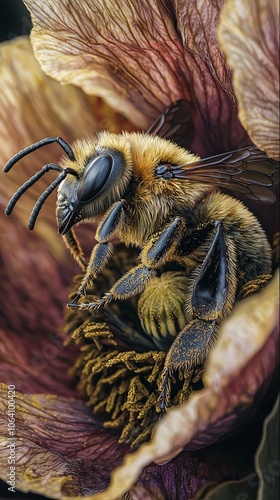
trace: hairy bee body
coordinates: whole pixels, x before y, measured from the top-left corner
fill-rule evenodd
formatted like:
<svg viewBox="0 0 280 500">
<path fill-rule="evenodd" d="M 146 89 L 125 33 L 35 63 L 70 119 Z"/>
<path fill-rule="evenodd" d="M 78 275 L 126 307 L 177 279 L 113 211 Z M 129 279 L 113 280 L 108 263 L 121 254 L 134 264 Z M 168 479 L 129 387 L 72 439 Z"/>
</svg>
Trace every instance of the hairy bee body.
<svg viewBox="0 0 280 500">
<path fill-rule="evenodd" d="M 137 246 L 140 250 L 140 266 L 128 273 L 125 279 L 103 298 L 104 302 L 86 306 L 94 308 L 116 299 L 124 299 L 141 292 L 146 286 L 149 290 L 149 282 L 164 272 L 170 263 L 176 263 L 183 269 L 193 268 L 190 278 L 190 284 L 182 307 L 186 310 L 188 318 L 194 318 L 198 315 L 204 322 L 212 322 L 210 338 L 206 340 L 207 350 L 215 336 L 216 326 L 230 311 L 242 285 L 262 274 L 269 274 L 271 270 L 271 249 L 265 234 L 257 218 L 238 200 L 220 192 L 218 186 L 190 180 L 155 178 L 155 170 L 158 165 L 178 165 L 194 163 L 198 158 L 169 141 L 161 138 L 138 133 L 126 133 L 115 135 L 103 132 L 94 140 L 77 142 L 73 147 L 74 155 L 79 159 L 75 165 L 78 174 L 82 177 L 87 162 L 100 152 L 121 155 L 122 173 L 116 183 L 95 199 L 81 207 L 82 220 L 101 215 L 96 234 L 101 253 L 106 247 L 114 232 L 126 246 Z M 213 268 L 208 278 L 205 274 L 204 280 L 217 281 L 224 280 L 223 289 L 218 292 L 223 295 L 218 306 L 214 297 L 210 309 L 203 314 L 194 312 L 193 299 L 198 276 L 213 241 L 217 222 L 223 233 L 222 237 L 225 248 L 222 252 L 224 263 L 224 275 L 213 277 L 215 264 L 210 261 L 217 258 L 218 251 L 207 259 Z M 150 320 L 150 328 L 146 332 L 153 336 L 158 346 L 164 348 L 170 342 L 170 330 L 174 338 L 174 328 L 166 329 L 165 320 L 160 320 L 160 312 L 151 305 L 151 309 L 148 313 Z M 77 296 L 83 295 L 89 284 L 102 269 L 111 254 L 112 248 L 109 255 L 104 255 L 102 264 L 99 255 L 94 254 Z M 73 188 L 75 193 L 80 180 L 70 174 L 60 185 L 58 193 L 57 215 L 58 225 L 62 223 L 60 197 L 65 207 L 65 198 Z M 69 159 L 65 159 L 61 166 L 66 169 L 74 166 Z M 122 203 L 118 217 L 111 222 L 112 214 L 117 208 Z M 205 356 L 205 345 L 201 345 L 199 360 Z M 202 289 L 200 299 L 205 295 L 208 302 L 212 298 Z M 172 226 L 177 219 L 178 227 L 173 230 Z M 207 283 L 203 283 L 203 288 L 207 289 Z M 147 324 L 139 314 L 143 324 Z"/>
<path fill-rule="evenodd" d="M 21 195 L 50 168 L 61 172 L 59 177 L 40 197 L 31 214 L 29 226 L 32 230 L 37 216 L 47 196 L 58 186 L 56 213 L 59 233 L 75 259 L 86 271 L 75 299 L 67 306 L 87 310 L 106 306 L 113 300 L 123 300 L 143 292 L 143 298 L 139 300 L 139 314 L 142 326 L 159 348 L 168 349 L 172 340 L 166 359 L 162 398 L 164 407 L 164 393 L 170 371 L 181 367 L 188 369 L 202 362 L 216 337 L 219 324 L 230 312 L 241 288 L 247 282 L 271 273 L 271 248 L 259 221 L 240 201 L 219 191 L 219 186 L 231 187 L 256 198 L 273 199 L 270 189 L 272 177 L 277 169 L 264 153 L 250 147 L 203 160 L 169 140 L 148 134 L 124 132 L 118 135 L 102 131 L 99 135 L 78 141 L 71 146 L 60 138 L 48 138 L 15 155 L 5 166 L 6 172 L 23 156 L 50 142 L 57 142 L 66 152 L 59 165 L 48 164 L 19 189 L 5 209 L 8 216 Z M 78 303 L 98 274 L 102 273 L 114 250 L 111 239 L 114 234 L 127 246 L 139 247 L 139 265 L 124 274 L 104 296 L 94 303 Z M 82 251 L 72 228 L 76 223 L 97 220 L 96 243 L 86 267 Z"/>
<path fill-rule="evenodd" d="M 93 157 L 98 150 L 115 150 L 123 154 L 125 166 L 125 178 L 121 179 L 119 184 L 114 185 L 110 193 L 106 192 L 103 198 L 97 199 L 84 207 L 83 220 L 101 215 L 106 219 L 106 211 L 126 194 L 127 184 L 132 181 L 136 184 L 126 202 L 125 213 L 117 230 L 117 235 L 124 244 L 143 248 L 149 241 L 151 237 L 178 216 L 186 220 L 185 236 L 184 241 L 191 238 L 192 232 L 219 220 L 223 221 L 223 227 L 235 244 L 238 262 L 237 266 L 246 281 L 271 270 L 271 250 L 264 231 L 256 217 L 239 200 L 220 192 L 218 187 L 214 185 L 178 179 L 163 180 L 154 178 L 154 170 L 157 165 L 168 163 L 176 165 L 191 163 L 199 158 L 169 141 L 160 138 L 138 133 L 125 133 L 118 135 L 103 132 L 94 140 L 93 138 L 76 142 L 73 146 L 73 151 L 78 159 L 75 168 L 81 177 L 88 158 Z M 182 256 L 183 248 L 180 256 L 173 252 L 172 258 L 185 265 L 193 264 L 193 257 Z M 73 184 L 77 183 L 77 179 L 70 175 L 60 186 L 59 192 L 68 190 L 67 182 Z M 63 169 L 74 165 L 66 157 L 61 163 Z"/>
</svg>

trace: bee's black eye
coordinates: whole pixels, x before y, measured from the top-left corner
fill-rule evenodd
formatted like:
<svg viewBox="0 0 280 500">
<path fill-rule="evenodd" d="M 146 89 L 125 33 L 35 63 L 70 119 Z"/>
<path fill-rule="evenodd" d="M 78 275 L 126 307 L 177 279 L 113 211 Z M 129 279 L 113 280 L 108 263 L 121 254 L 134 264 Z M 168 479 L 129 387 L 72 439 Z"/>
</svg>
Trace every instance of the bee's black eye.
<svg viewBox="0 0 280 500">
<path fill-rule="evenodd" d="M 112 170 L 113 164 L 113 157 L 109 154 L 103 154 L 91 160 L 85 168 L 84 174 L 77 191 L 77 196 L 78 200 L 82 203 L 86 203 L 90 201 L 96 197 L 101 191 L 105 185 L 109 177 Z"/>
</svg>

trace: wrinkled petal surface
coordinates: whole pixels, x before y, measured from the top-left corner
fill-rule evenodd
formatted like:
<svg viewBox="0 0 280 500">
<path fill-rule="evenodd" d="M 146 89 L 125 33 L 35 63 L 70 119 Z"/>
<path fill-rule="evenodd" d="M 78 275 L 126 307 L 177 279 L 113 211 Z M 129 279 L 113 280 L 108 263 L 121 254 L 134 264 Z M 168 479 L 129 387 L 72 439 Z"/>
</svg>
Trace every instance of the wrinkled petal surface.
<svg viewBox="0 0 280 500">
<path fill-rule="evenodd" d="M 26 492 L 31 491 L 47 495 L 51 498 L 61 498 L 63 494 L 67 496 L 91 494 L 102 490 L 108 482 L 111 470 L 119 463 L 125 451 L 125 447 L 118 444 L 114 435 L 103 429 L 102 424 L 92 418 L 92 411 L 86 408 L 83 402 L 54 396 L 40 395 L 26 396 L 16 392 L 15 405 L 15 435 L 11 438 L 7 427 L 8 409 L 8 397 L 7 386 L 2 383 L 0 395 L 0 405 L 2 417 L 0 421 L 1 430 L 0 451 L 0 478 L 6 481 L 10 466 L 8 462 L 12 441 L 16 442 L 16 488 Z"/>
<path fill-rule="evenodd" d="M 0 102 L 0 128 L 1 148 L 0 159 L 3 166 L 15 153 L 35 142 L 49 136 L 60 136 L 71 141 L 75 138 L 97 128 L 98 122 L 89 109 L 89 101 L 81 91 L 72 86 L 63 87 L 56 81 L 46 76 L 42 71 L 34 56 L 30 42 L 27 38 L 19 38 L 1 45 L 0 52 L 0 83 L 1 87 Z M 55 145 L 41 149 L 26 157 L 7 174 L 0 172 L 0 200 L 3 208 L 19 186 L 30 177 L 46 163 L 57 162 L 62 153 L 61 149 Z M 14 211 L 26 226 L 31 211 L 38 197 L 48 186 L 55 177 L 55 173 L 51 172 L 46 175 L 27 192 L 17 205 L 20 209 Z M 38 221 L 37 231 L 48 236 L 51 245 L 60 246 L 61 242 L 57 234 L 54 210 L 54 195 L 46 201 Z"/>
<path fill-rule="evenodd" d="M 82 498 L 103 490 L 107 486 L 111 472 L 121 462 L 123 455 L 129 451 L 125 446 L 117 444 L 116 436 L 102 427 L 102 423 L 92 416 L 92 411 L 81 402 L 73 399 L 58 398 L 52 395 L 23 395 L 16 392 L 15 405 L 15 433 L 12 438 L 7 427 L 8 411 L 8 387 L 2 383 L 0 394 L 0 478 L 6 481 L 9 470 L 8 458 L 11 453 L 11 446 L 15 441 L 16 451 L 16 489 L 44 494 L 51 498 L 68 498 L 72 496 Z M 184 454 L 179 459 L 161 467 L 154 465 L 146 469 L 138 485 L 132 491 L 132 498 L 155 499 L 173 498 L 184 500 L 187 493 L 191 495 L 204 482 L 212 479 L 218 481 L 237 474 L 240 452 L 233 458 L 217 449 L 211 449 L 211 453 Z M 221 465 L 221 455 L 223 460 Z"/>
<path fill-rule="evenodd" d="M 266 498 L 277 500 L 279 495 L 279 393 L 271 411 L 264 421 L 262 437 L 255 455 L 255 472 L 239 480 L 222 482 L 216 487 L 214 482 L 207 483 L 199 490 L 195 496 L 195 500 L 203 499 L 206 500 L 235 500 L 245 495 L 249 498 L 257 498 L 257 500 L 262 500 Z"/>
<path fill-rule="evenodd" d="M 234 92 L 237 98 L 239 111 L 239 119 L 254 143 L 274 159 L 279 159 L 279 2 L 275 0 L 249 0 L 245 2 L 241 0 L 228 0 L 221 14 L 221 20 L 218 32 L 219 41 L 227 57 L 228 62 L 233 71 Z"/>
<path fill-rule="evenodd" d="M 273 409 L 264 422 L 262 438 L 255 457 L 255 468 L 259 479 L 258 500 L 262 500 L 266 494 L 268 498 L 276 499 L 279 494 L 279 483 L 280 485 L 279 476 L 279 393 Z"/>
<path fill-rule="evenodd" d="M 138 128 L 147 127 L 171 101 L 183 98 L 189 102 L 194 131 L 189 146 L 195 153 L 206 155 L 236 148 L 245 141 L 250 142 L 238 120 L 229 71 L 224 64 L 224 58 L 218 46 L 215 34 L 222 0 L 210 5 L 203 1 L 179 2 L 168 1 L 156 2 L 118 2 L 118 9 L 112 0 L 86 0 L 82 3 L 65 0 L 55 4 L 50 0 L 24 0 L 31 13 L 34 27 L 31 36 L 36 55 L 45 72 L 64 83 L 73 83 L 80 86 L 89 94 L 99 95 L 129 118 Z"/>
<path fill-rule="evenodd" d="M 7 383 L 16 384 L 17 390 L 28 393 L 41 392 L 73 396 L 77 394 L 68 372 L 77 355 L 76 349 L 63 346 L 64 336 L 59 333 L 63 318 L 62 314 L 67 297 L 67 290 L 70 279 L 70 267 L 63 267 L 56 262 L 50 249 L 42 244 L 41 238 L 35 233 L 26 237 L 26 231 L 17 219 L 11 221 L 4 217 L 1 229 L 2 238 L 0 256 L 0 270 L 1 290 L 0 294 L 1 306 L 0 345 L 0 380 Z"/>
</svg>

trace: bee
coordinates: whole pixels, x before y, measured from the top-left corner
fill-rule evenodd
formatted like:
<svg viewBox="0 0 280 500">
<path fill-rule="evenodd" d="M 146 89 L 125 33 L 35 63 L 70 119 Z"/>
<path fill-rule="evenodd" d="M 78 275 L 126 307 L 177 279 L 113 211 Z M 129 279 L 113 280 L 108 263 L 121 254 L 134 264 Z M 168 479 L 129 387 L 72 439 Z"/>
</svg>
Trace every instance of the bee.
<svg viewBox="0 0 280 500">
<path fill-rule="evenodd" d="M 65 152 L 59 164 L 47 164 L 18 190 L 7 205 L 6 215 L 10 215 L 19 198 L 49 170 L 59 171 L 58 177 L 39 198 L 30 216 L 29 229 L 33 229 L 40 210 L 50 193 L 58 187 L 56 214 L 58 229 L 68 249 L 85 272 L 76 296 L 68 307 L 89 310 L 103 308 L 112 301 L 127 299 L 142 293 L 139 302 L 139 313 L 145 333 L 151 337 L 158 348 L 168 349 L 165 363 L 162 399 L 164 407 L 165 390 L 171 371 L 182 368 L 188 370 L 203 362 L 217 335 L 219 325 L 230 312 L 241 288 L 248 282 L 257 280 L 260 275 L 270 275 L 272 265 L 271 248 L 266 235 L 259 221 L 241 201 L 220 190 L 224 188 L 241 193 L 258 202 L 274 203 L 275 197 L 271 187 L 278 182 L 278 165 L 263 152 L 252 146 L 202 159 L 180 146 L 179 129 L 188 123 L 187 115 L 182 112 L 184 101 L 178 101 L 170 105 L 146 133 L 130 133 L 114 134 L 104 131 L 95 136 L 79 140 L 72 145 L 58 137 L 49 137 L 30 146 L 15 155 L 4 167 L 5 173 L 24 156 L 55 141 Z M 140 263 L 127 272 L 98 300 L 88 303 L 79 303 L 96 277 L 104 270 L 114 251 L 111 240 L 114 235 L 128 247 L 135 246 L 140 249 Z M 96 242 L 87 265 L 72 226 L 81 222 L 90 221 L 96 217 L 100 218 L 95 234 Z M 162 301 L 151 299 L 156 282 L 160 293 L 166 281 L 168 285 Z M 188 278 L 186 269 L 192 269 Z"/>
</svg>

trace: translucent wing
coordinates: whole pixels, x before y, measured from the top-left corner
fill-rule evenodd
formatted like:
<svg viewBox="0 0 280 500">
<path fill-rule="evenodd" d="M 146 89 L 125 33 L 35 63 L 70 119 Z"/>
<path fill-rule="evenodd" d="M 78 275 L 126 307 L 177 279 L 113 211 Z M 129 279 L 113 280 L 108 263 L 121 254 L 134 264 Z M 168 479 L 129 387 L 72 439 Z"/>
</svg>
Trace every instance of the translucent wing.
<svg viewBox="0 0 280 500">
<path fill-rule="evenodd" d="M 147 134 L 154 136 L 156 135 L 169 140 L 187 149 L 190 147 L 194 133 L 194 126 L 192 122 L 192 112 L 191 105 L 185 100 L 178 100 L 170 105 L 158 118 L 147 131 Z"/>
<path fill-rule="evenodd" d="M 279 162 L 269 159 L 265 153 L 252 146 L 211 157 L 205 158 L 192 163 L 177 166 L 171 165 L 159 165 L 156 169 L 156 175 L 165 178 L 175 178 L 215 184 L 222 188 L 240 193 L 253 200 L 264 203 L 273 203 L 276 197 L 271 188 L 279 183 Z"/>
</svg>

